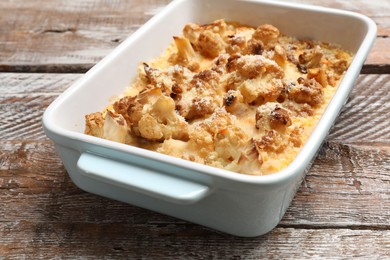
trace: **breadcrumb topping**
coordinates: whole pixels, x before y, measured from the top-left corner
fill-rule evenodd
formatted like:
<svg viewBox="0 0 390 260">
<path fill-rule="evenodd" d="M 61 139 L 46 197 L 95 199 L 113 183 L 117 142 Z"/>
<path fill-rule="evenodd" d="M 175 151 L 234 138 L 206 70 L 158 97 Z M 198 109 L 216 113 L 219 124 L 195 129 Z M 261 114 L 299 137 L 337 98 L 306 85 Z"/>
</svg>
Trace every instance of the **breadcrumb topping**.
<svg viewBox="0 0 390 260">
<path fill-rule="evenodd" d="M 137 76 L 128 92 L 101 112 L 96 112 L 86 115 L 85 133 L 94 136 L 141 147 L 187 160 L 245 174 L 256 175 L 263 175 L 277 172 L 290 164 L 310 135 L 332 97 L 352 58 L 351 54 L 331 44 L 312 40 L 300 40 L 286 35 L 273 25 L 265 24 L 255 27 L 243 25 L 221 19 L 205 25 L 190 23 L 183 28 L 182 35 L 174 36 L 172 43 L 161 57 L 140 64 Z"/>
</svg>

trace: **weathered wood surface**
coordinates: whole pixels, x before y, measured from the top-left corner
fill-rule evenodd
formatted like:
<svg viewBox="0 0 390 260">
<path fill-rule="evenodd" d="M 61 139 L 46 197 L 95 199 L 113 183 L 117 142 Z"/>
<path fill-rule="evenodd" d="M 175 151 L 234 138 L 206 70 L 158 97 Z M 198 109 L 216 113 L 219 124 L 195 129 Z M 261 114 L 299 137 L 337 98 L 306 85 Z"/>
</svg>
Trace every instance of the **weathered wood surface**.
<svg viewBox="0 0 390 260">
<path fill-rule="evenodd" d="M 231 257 L 238 258 L 278 257 L 283 258 L 337 257 L 341 255 L 347 257 L 376 257 L 390 255 L 390 124 L 382 123 L 390 121 L 389 107 L 390 75 L 364 75 L 360 77 L 345 108 L 283 219 L 277 228 L 267 235 L 252 240 L 227 236 L 193 224 L 83 192 L 72 183 L 55 151 L 53 144 L 43 134 L 40 123 L 43 111 L 52 100 L 78 78 L 81 74 L 54 74 L 2 73 L 0 79 L 0 131 L 2 135 L 0 145 L 0 254 L 10 259 L 28 256 L 51 258 L 57 256 L 73 258 L 80 256 L 93 258 L 104 255 L 111 258 L 126 256 L 137 258 L 181 257 L 202 259 Z M 373 133 L 372 128 L 379 124 L 379 134 Z"/>
<path fill-rule="evenodd" d="M 122 203 L 110 200 L 81 191 L 70 180 L 51 142 L 43 133 L 41 119 L 44 109 L 85 71 L 104 56 L 166 4 L 169 0 L 118 1 L 84 0 L 76 1 L 42 0 L 36 1 L 6 0 L 0 2 L 0 259 L 146 259 L 247 259 L 272 258 L 281 259 L 344 258 L 381 259 L 390 258 L 390 37 L 390 2 L 386 0 L 373 1 L 367 0 L 291 0 L 295 2 L 315 4 L 358 12 L 370 16 L 378 25 L 378 37 L 362 71 L 367 74 L 360 76 L 350 98 L 280 224 L 268 234 L 257 238 L 239 238 L 219 233 L 197 225 Z"/>
<path fill-rule="evenodd" d="M 127 1 L 72 1 L 50 0 L 30 1 L 14 0 L 12 1 L 0 1 L 0 71 L 37 72 L 78 72 L 85 71 L 107 54 L 116 46 L 162 8 L 171 1 L 167 0 Z M 294 0 L 294 2 L 314 4 L 362 13 L 372 18 L 378 25 L 378 37 L 363 69 L 364 73 L 390 73 L 390 67 L 387 62 L 390 58 L 390 2 L 386 0 L 357 0 L 353 1 L 337 0 L 330 1 L 322 0 Z"/>
<path fill-rule="evenodd" d="M 73 82 L 79 78 L 82 74 L 61 74 L 17 73 L 2 73 L 0 80 L 0 113 L 2 140 L 26 139 L 39 140 L 44 139 L 45 135 L 41 130 L 41 117 L 45 108 L 55 99 L 57 95 L 63 91 Z M 360 76 L 355 87 L 350 96 L 350 98 L 339 118 L 338 122 L 330 134 L 330 137 L 338 140 L 364 142 L 388 142 L 390 139 L 390 110 L 389 106 L 390 102 L 389 90 L 390 74 L 371 74 Z"/>
</svg>

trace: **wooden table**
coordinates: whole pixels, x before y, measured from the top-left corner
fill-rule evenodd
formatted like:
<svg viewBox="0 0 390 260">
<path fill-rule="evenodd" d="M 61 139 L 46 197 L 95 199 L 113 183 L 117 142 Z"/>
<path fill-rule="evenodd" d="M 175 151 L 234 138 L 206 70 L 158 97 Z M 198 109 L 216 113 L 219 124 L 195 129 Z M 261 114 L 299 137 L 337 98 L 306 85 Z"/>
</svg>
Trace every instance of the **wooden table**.
<svg viewBox="0 0 390 260">
<path fill-rule="evenodd" d="M 386 0 L 360 0 L 356 1 L 328 0 L 294 0 L 359 12 L 373 18 L 378 25 L 378 37 L 346 106 L 282 221 L 273 231 L 263 236 L 249 239 L 229 236 L 197 225 L 87 193 L 77 188 L 70 180 L 51 142 L 43 133 L 41 123 L 42 113 L 53 100 L 84 73 L 166 4 L 169 0 L 97 1 L 85 0 L 76 1 L 44 0 L 29 1 L 19 0 L 1 0 L 0 5 L 0 259 L 75 258 L 87 259 L 140 258 L 200 259 L 307 258 L 390 258 L 390 37 L 390 2 Z"/>
</svg>

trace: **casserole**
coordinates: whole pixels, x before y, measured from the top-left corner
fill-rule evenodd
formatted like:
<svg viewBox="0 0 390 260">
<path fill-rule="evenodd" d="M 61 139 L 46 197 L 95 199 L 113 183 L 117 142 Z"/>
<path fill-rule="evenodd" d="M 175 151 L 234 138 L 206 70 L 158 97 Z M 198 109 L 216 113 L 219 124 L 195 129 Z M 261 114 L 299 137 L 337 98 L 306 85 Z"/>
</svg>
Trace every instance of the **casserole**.
<svg viewBox="0 0 390 260">
<path fill-rule="evenodd" d="M 320 146 L 347 99 L 376 35 L 375 23 L 363 15 L 320 7 L 265 1 L 237 0 L 236 1 L 176 0 L 171 3 L 161 12 L 149 21 L 76 82 L 47 108 L 43 117 L 43 125 L 47 136 L 53 140 L 60 156 L 70 176 L 76 185 L 86 191 L 183 219 L 238 236 L 257 236 L 268 232 L 275 227 L 283 216 Z M 295 159 L 289 166 L 274 174 L 263 176 L 249 176 L 191 162 L 142 149 L 90 136 L 84 134 L 84 115 L 96 111 L 103 110 L 113 96 L 122 94 L 136 75 L 136 70 L 140 62 L 151 59 L 161 54 L 171 41 L 172 35 L 180 34 L 181 29 L 188 22 L 207 23 L 220 18 L 252 25 L 270 23 L 279 28 L 282 33 L 299 38 L 307 38 L 339 44 L 343 49 L 353 52 L 355 56 L 329 105 L 312 134 Z"/>
</svg>

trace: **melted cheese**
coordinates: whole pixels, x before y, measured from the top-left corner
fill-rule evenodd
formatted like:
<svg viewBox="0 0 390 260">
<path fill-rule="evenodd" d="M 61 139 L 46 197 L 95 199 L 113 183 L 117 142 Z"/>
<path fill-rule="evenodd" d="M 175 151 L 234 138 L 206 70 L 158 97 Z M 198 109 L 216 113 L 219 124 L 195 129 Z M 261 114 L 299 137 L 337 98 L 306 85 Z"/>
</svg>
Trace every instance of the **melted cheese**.
<svg viewBox="0 0 390 260">
<path fill-rule="evenodd" d="M 182 36 L 178 36 L 162 55 L 145 64 L 141 64 L 137 76 L 129 90 L 103 111 L 86 116 L 86 133 L 111 140 L 125 140 L 126 143 L 173 156 L 245 174 L 260 175 L 278 172 L 290 164 L 309 137 L 333 96 L 342 77 L 350 62 L 352 55 L 331 44 L 315 41 L 306 41 L 283 35 L 273 25 L 262 25 L 256 28 L 222 20 L 206 25 L 189 24 L 184 28 Z M 106 136 L 103 132 L 107 110 L 112 117 L 118 116 L 122 119 L 109 122 L 120 122 L 124 119 L 128 128 L 127 136 L 116 138 Z"/>
</svg>

